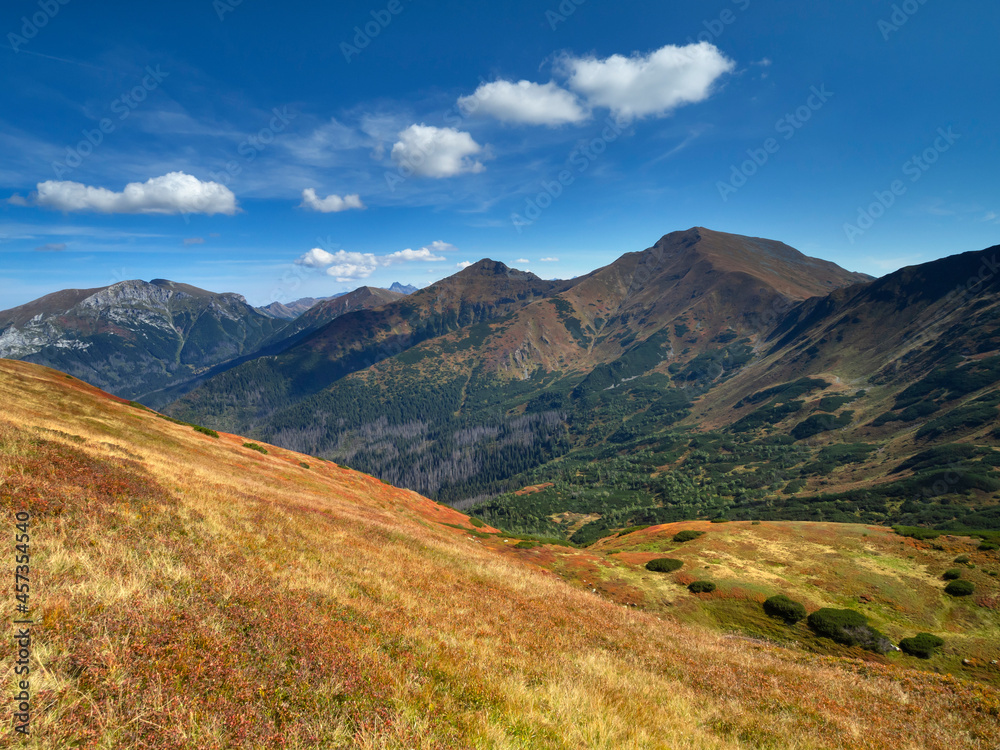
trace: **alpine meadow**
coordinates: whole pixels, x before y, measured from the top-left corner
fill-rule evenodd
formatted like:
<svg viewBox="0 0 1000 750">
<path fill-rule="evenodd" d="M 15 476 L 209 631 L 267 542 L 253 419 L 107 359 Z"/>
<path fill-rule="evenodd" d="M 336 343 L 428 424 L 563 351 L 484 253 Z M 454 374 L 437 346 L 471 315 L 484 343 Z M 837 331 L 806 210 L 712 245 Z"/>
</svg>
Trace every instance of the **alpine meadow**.
<svg viewBox="0 0 1000 750">
<path fill-rule="evenodd" d="M 708 5 L 582 0 L 506 4 L 351 0 L 337 4 L 181 0 L 167 5 L 10 0 L 0 25 L 0 481 L 6 646 L 0 649 L 0 748 L 126 750 L 466 750 L 993 750 L 1000 745 L 1000 212 L 996 187 L 1000 8 L 988 3 L 845 1 L 827 9 L 784 0 L 718 0 Z"/>
</svg>

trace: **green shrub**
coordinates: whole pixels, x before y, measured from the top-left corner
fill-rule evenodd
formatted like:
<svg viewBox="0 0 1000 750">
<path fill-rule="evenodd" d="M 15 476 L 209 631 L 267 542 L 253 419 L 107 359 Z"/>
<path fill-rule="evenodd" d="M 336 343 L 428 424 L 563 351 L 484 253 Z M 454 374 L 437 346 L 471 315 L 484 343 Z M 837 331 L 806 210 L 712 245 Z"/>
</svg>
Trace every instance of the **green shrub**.
<svg viewBox="0 0 1000 750">
<path fill-rule="evenodd" d="M 475 517 L 469 517 L 469 523 L 476 528 L 480 528 L 485 526 L 485 523 L 481 520 Z"/>
<path fill-rule="evenodd" d="M 950 595 L 957 597 L 970 595 L 974 592 L 975 588 L 974 584 L 966 580 L 952 580 L 945 588 L 945 592 Z"/>
<path fill-rule="evenodd" d="M 704 580 L 697 580 L 688 585 L 688 589 L 693 593 L 710 593 L 716 589 L 716 585 L 712 582 Z"/>
<path fill-rule="evenodd" d="M 968 555 L 960 555 L 953 560 L 952 562 L 962 564 L 967 563 L 971 560 Z"/>
<path fill-rule="evenodd" d="M 727 523 L 728 519 L 724 517 L 718 517 L 710 519 L 710 522 L 714 524 L 721 523 Z"/>
<path fill-rule="evenodd" d="M 209 436 L 218 439 L 220 434 L 214 430 L 197 425 L 192 425 L 193 429 L 198 432 Z"/>
<path fill-rule="evenodd" d="M 751 522 L 751 525 L 760 525 L 761 523 L 761 521 L 757 520 L 755 520 Z"/>
<path fill-rule="evenodd" d="M 806 608 L 801 604 L 782 594 L 771 597 L 764 602 L 763 607 L 766 614 L 783 620 L 790 625 L 798 622 L 806 617 Z"/>
<path fill-rule="evenodd" d="M 667 573 L 675 571 L 679 569 L 683 566 L 683 561 L 671 558 L 658 558 L 646 562 L 645 569 L 655 572 L 662 572 Z"/>
<path fill-rule="evenodd" d="M 299 461 L 299 464 L 302 468 L 309 469 L 310 467 L 308 463 Z"/>
<path fill-rule="evenodd" d="M 988 542 L 984 541 L 978 546 L 978 551 L 990 551 L 1000 549 L 1000 545 L 992 542 Z"/>
<path fill-rule="evenodd" d="M 944 643 L 943 639 L 930 633 L 920 633 L 915 636 L 910 638 L 905 638 L 899 642 L 900 649 L 906 653 L 917 657 L 926 659 L 930 657 L 937 648 L 941 647 Z"/>
<path fill-rule="evenodd" d="M 673 541 L 680 543 L 687 542 L 699 537 L 705 533 L 701 531 L 691 530 L 682 530 L 673 536 Z"/>
<path fill-rule="evenodd" d="M 523 540 L 515 544 L 514 547 L 516 549 L 532 549 L 541 545 L 539 544 L 541 543 Z"/>
<path fill-rule="evenodd" d="M 266 455 L 269 451 L 258 444 L 249 442 L 243 444 L 243 447 L 251 449 L 259 452 Z"/>
<path fill-rule="evenodd" d="M 963 572 L 959 569 L 949 569 L 944 572 L 942 576 L 945 580 L 955 580 L 960 578 Z"/>
<path fill-rule="evenodd" d="M 807 619 L 808 626 L 818 635 L 848 646 L 857 646 L 882 654 L 887 653 L 892 647 L 891 642 L 881 633 L 869 625 L 866 617 L 857 611 L 843 609 L 823 608 L 811 614 Z"/>
</svg>

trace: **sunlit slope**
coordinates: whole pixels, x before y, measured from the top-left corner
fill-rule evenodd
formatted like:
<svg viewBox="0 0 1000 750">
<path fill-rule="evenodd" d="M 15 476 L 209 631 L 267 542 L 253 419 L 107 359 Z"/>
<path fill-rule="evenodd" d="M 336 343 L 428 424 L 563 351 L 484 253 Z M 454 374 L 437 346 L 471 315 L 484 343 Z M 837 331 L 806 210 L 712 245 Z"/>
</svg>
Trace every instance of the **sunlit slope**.
<svg viewBox="0 0 1000 750">
<path fill-rule="evenodd" d="M 1000 741 L 999 694 L 973 683 L 728 639 L 595 596 L 446 524 L 470 528 L 464 515 L 332 464 L 269 446 L 260 454 L 234 435 L 209 436 L 125 403 L 52 370 L 0 360 L 0 503 L 6 512 L 31 509 L 34 619 L 34 734 L 24 747 L 183 748 L 469 748 L 993 748 Z M 4 650 L 4 710 L 10 715 L 12 656 Z"/>
</svg>

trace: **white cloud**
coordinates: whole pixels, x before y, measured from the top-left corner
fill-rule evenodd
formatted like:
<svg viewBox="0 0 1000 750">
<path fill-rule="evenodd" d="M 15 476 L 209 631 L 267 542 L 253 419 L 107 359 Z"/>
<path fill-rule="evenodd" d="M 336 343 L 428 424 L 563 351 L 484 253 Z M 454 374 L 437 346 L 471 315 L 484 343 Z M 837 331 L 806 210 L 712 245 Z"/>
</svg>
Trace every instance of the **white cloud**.
<svg viewBox="0 0 1000 750">
<path fill-rule="evenodd" d="M 987 222 L 1000 223 L 1000 216 L 994 211 L 990 211 L 983 217 L 982 221 Z"/>
<path fill-rule="evenodd" d="M 332 194 L 324 198 L 319 198 L 314 188 L 308 188 L 302 191 L 302 202 L 299 207 L 311 209 L 323 213 L 340 212 L 352 209 L 362 210 L 366 208 L 358 194 L 350 194 L 342 197 Z"/>
<path fill-rule="evenodd" d="M 434 240 L 428 247 L 432 252 L 440 253 L 455 252 L 459 251 L 457 247 L 449 243 L 438 240 Z"/>
<path fill-rule="evenodd" d="M 399 133 L 399 140 L 392 146 L 391 157 L 401 168 L 409 168 L 415 175 L 436 178 L 450 177 L 464 173 L 481 173 L 485 168 L 481 162 L 469 158 L 483 150 L 469 133 L 453 129 L 414 124 Z"/>
<path fill-rule="evenodd" d="M 160 177 L 151 178 L 144 183 L 135 182 L 127 184 L 122 192 L 115 192 L 106 188 L 87 186 L 77 182 L 51 180 L 37 184 L 37 192 L 32 195 L 32 201 L 36 206 L 63 211 L 89 211 L 112 214 L 184 214 L 197 213 L 212 215 L 217 213 L 232 215 L 239 211 L 234 194 L 224 185 L 209 181 L 203 181 L 182 172 L 171 172 Z"/>
<path fill-rule="evenodd" d="M 185 245 L 204 244 L 205 240 L 201 237 L 193 237 L 191 238 L 183 238 L 183 244 Z"/>
<path fill-rule="evenodd" d="M 560 258 L 554 257 L 544 257 L 539 260 L 539 262 L 558 262 Z"/>
<path fill-rule="evenodd" d="M 523 80 L 516 83 L 504 80 L 481 84 L 472 95 L 460 98 L 457 103 L 465 113 L 480 113 L 492 116 L 499 120 L 512 123 L 555 126 L 570 123 L 579 123 L 589 119 L 590 114 L 580 103 L 575 95 L 552 82 L 539 84 Z"/>
<path fill-rule="evenodd" d="M 654 115 L 662 116 L 679 106 L 704 100 L 710 95 L 712 86 L 720 76 L 734 68 L 734 63 L 708 42 L 683 46 L 667 45 L 647 55 L 632 54 L 631 58 L 616 54 L 604 59 L 564 56 L 556 66 L 567 77 L 569 87 L 584 97 L 590 105 L 606 107 L 619 116 L 627 118 Z"/>
<path fill-rule="evenodd" d="M 424 247 L 418 250 L 406 249 L 383 256 L 382 261 L 383 265 L 388 265 L 400 262 L 422 261 L 427 262 L 434 262 L 445 261 L 446 258 L 434 255 L 430 248 Z"/>
<path fill-rule="evenodd" d="M 458 263 L 457 262 L 456 266 L 461 269 L 465 269 L 475 264 L 469 261 L 462 261 Z"/>
<path fill-rule="evenodd" d="M 366 253 L 350 252 L 342 250 L 332 253 L 319 248 L 313 248 L 295 261 L 296 264 L 315 268 L 324 268 L 327 275 L 335 277 L 338 282 L 344 282 L 367 278 L 376 270 L 379 264 L 374 254 Z"/>
<path fill-rule="evenodd" d="M 319 248 L 313 248 L 295 261 L 296 264 L 316 268 L 326 267 L 334 262 L 334 256 L 329 252 Z"/>
<path fill-rule="evenodd" d="M 429 246 L 414 250 L 410 248 L 380 256 L 370 253 L 362 253 L 339 250 L 333 253 L 320 248 L 313 248 L 296 260 L 294 264 L 319 269 L 325 269 L 326 274 L 336 277 L 338 282 L 343 282 L 367 278 L 379 268 L 412 262 L 441 262 L 448 259 L 435 254 L 435 250 L 446 248 L 457 250 L 454 246 L 440 241 L 436 241 Z"/>
<path fill-rule="evenodd" d="M 527 259 L 521 258 L 515 261 L 516 263 L 525 265 L 530 263 L 531 262 Z"/>
</svg>

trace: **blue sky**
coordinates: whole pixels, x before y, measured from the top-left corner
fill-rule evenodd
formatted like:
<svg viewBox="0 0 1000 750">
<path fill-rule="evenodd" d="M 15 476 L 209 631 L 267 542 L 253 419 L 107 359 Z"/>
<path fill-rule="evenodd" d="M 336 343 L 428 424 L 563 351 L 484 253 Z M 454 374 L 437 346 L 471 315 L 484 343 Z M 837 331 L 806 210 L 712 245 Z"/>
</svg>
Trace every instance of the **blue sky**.
<svg viewBox="0 0 1000 750">
<path fill-rule="evenodd" d="M 128 278 L 169 278 L 217 291 L 238 291 L 256 305 L 400 281 L 422 286 L 457 271 L 461 264 L 491 257 L 547 277 L 573 277 L 652 244 L 665 232 L 697 226 L 782 240 L 804 252 L 874 275 L 942 256 L 995 245 L 1000 235 L 1000 86 L 1000 5 L 984 2 L 846 0 L 830 4 L 753 0 L 677 3 L 589 0 L 489 3 L 396 1 L 330 3 L 252 0 L 178 0 L 168 3 L 7 0 L 0 16 L 0 277 L 0 309 L 64 288 L 101 286 Z"/>
</svg>

